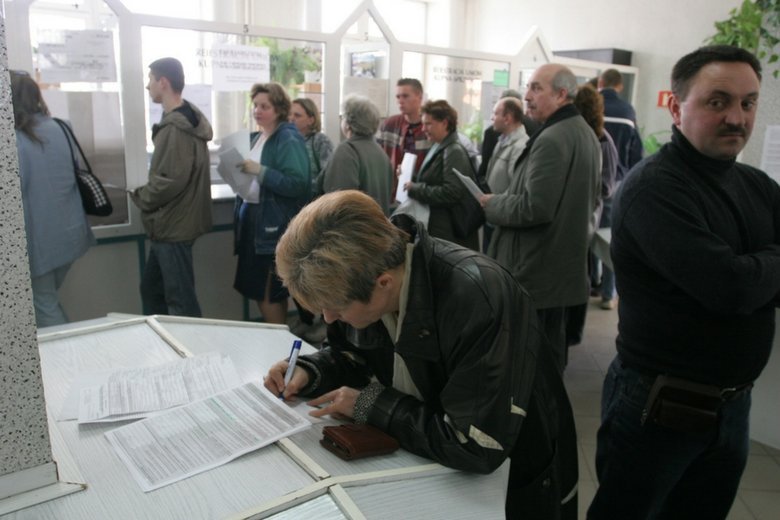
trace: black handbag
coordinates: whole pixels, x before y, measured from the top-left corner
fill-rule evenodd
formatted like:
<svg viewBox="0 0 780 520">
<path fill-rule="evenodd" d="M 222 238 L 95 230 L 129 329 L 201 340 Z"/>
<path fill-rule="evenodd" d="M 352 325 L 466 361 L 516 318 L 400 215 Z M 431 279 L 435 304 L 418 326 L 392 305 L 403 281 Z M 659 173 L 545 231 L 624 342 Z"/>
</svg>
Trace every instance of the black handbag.
<svg viewBox="0 0 780 520">
<path fill-rule="evenodd" d="M 112 213 L 113 209 L 112 205 L 105 189 L 98 178 L 93 173 L 91 167 L 86 158 L 81 147 L 71 129 L 65 122 L 57 118 L 53 118 L 65 133 L 70 151 L 77 184 L 80 194 L 85 212 L 90 215 L 101 216 L 108 216 Z M 81 161 L 76 157 L 73 147 L 74 142 L 80 156 Z"/>
<path fill-rule="evenodd" d="M 485 213 L 480 203 L 464 186 L 463 193 L 458 202 L 453 205 L 448 207 L 454 233 L 458 238 L 466 238 L 481 227 L 485 222 Z M 477 180 L 471 167 L 468 172 L 460 172 L 470 177 L 477 184 Z M 445 147 L 445 163 L 446 159 L 447 150 Z M 456 175 L 454 171 L 450 174 Z"/>
</svg>

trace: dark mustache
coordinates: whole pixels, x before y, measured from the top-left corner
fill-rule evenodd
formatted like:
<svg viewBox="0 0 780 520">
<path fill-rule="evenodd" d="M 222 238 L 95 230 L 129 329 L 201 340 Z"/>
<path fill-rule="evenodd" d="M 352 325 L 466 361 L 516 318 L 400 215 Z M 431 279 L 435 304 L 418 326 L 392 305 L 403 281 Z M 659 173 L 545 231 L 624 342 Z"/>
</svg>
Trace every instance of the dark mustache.
<svg viewBox="0 0 780 520">
<path fill-rule="evenodd" d="M 747 131 L 745 127 L 738 125 L 725 124 L 719 129 L 718 134 L 719 136 L 734 135 L 738 135 L 742 137 L 746 137 Z"/>
</svg>

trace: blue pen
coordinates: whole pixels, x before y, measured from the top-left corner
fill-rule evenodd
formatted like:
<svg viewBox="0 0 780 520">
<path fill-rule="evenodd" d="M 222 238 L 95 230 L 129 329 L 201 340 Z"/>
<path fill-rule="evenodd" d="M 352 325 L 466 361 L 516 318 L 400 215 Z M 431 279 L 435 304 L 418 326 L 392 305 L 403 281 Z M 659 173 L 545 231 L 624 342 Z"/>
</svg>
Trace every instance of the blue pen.
<svg viewBox="0 0 780 520">
<path fill-rule="evenodd" d="M 294 340 L 289 358 L 289 362 L 287 370 L 284 379 L 284 387 L 286 388 L 290 381 L 293 375 L 300 350 L 302 344 L 301 340 Z M 284 391 L 279 393 L 279 398 L 283 398 Z"/>
</svg>

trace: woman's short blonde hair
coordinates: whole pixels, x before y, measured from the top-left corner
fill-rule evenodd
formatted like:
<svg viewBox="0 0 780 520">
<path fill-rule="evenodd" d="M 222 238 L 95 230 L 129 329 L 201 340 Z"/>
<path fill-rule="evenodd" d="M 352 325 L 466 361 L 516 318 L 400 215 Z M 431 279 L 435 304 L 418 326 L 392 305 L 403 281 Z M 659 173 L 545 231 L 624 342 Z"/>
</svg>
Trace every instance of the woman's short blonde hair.
<svg viewBox="0 0 780 520">
<path fill-rule="evenodd" d="M 366 303 L 370 301 L 378 276 L 404 263 L 408 235 L 390 222 L 378 204 L 369 196 L 357 190 L 344 190 L 323 195 L 302 209 L 292 221 L 276 247 L 276 272 L 293 297 L 309 310 L 317 311 L 342 308 L 355 301 Z"/>
</svg>

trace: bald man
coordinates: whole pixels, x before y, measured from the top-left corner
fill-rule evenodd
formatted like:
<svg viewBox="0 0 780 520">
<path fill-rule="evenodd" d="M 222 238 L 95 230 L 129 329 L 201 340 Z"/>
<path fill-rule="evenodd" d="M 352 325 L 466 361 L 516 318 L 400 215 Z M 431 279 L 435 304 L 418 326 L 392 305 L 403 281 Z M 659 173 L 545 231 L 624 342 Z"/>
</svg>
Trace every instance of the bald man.
<svg viewBox="0 0 780 520">
<path fill-rule="evenodd" d="M 565 329 L 568 309 L 586 304 L 589 297 L 589 281 L 587 269 L 587 253 L 600 186 L 601 150 L 595 134 L 573 105 L 577 84 L 574 74 L 563 65 L 549 64 L 538 68 L 531 77 L 525 98 L 528 115 L 543 126 L 529 139 L 515 166 L 515 170 L 505 193 L 482 196 L 487 221 L 496 227 L 487 253 L 508 269 L 532 296 L 541 322 L 552 347 L 560 372 L 565 368 L 567 347 Z"/>
</svg>

